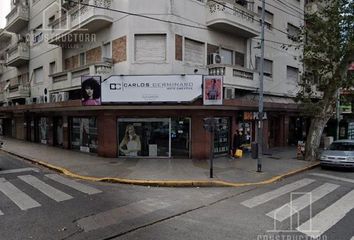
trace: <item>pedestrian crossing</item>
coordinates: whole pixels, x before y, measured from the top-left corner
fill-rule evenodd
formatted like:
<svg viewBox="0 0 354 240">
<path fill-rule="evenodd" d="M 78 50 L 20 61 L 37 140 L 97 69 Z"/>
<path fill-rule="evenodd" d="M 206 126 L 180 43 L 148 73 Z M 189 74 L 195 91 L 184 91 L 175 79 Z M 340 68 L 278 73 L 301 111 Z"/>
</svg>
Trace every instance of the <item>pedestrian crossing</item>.
<svg viewBox="0 0 354 240">
<path fill-rule="evenodd" d="M 37 190 L 39 194 L 43 194 L 53 201 L 60 202 L 67 201 L 73 199 L 74 197 L 50 185 L 46 180 L 53 181 L 70 188 L 85 194 L 90 195 L 101 193 L 102 191 L 70 179 L 68 179 L 56 174 L 46 174 L 43 180 L 31 175 L 21 175 L 16 178 L 27 184 L 31 188 Z M 34 199 L 37 196 L 30 196 L 26 193 L 18 188 L 16 185 L 9 181 L 4 178 L 0 178 L 0 198 L 2 194 L 3 195 L 16 205 L 20 209 L 24 211 L 35 208 L 41 207 L 42 205 Z M 5 215 L 4 210 L 0 210 L 0 216 Z"/>
<path fill-rule="evenodd" d="M 275 220 L 274 225 L 276 227 L 276 223 L 285 221 L 286 219 L 290 219 L 290 225 L 292 225 L 291 217 L 295 215 L 297 216 L 298 221 L 300 221 L 299 212 L 307 208 L 309 209 L 309 215 L 303 223 L 297 222 L 297 225 L 294 230 L 302 233 L 314 239 L 318 238 L 335 225 L 342 219 L 352 210 L 354 209 L 354 190 L 345 193 L 344 196 L 338 196 L 339 199 L 335 199 L 336 201 L 322 210 L 316 215 L 312 216 L 313 205 L 322 200 L 324 200 L 340 187 L 340 185 L 331 183 L 325 183 L 316 187 L 310 185 L 316 182 L 316 180 L 308 178 L 304 178 L 299 180 L 250 198 L 242 202 L 241 205 L 251 208 L 259 207 L 261 205 L 272 201 L 275 202 L 277 198 L 288 195 L 290 201 L 274 209 L 269 209 L 265 215 Z M 329 175 L 319 174 L 311 174 L 311 175 L 334 180 L 339 180 L 347 182 L 351 182 L 350 179 L 346 179 Z M 312 188 L 313 190 L 306 192 L 295 192 L 303 187 Z M 283 229 L 276 229 L 276 231 L 281 230 L 285 230 Z"/>
</svg>

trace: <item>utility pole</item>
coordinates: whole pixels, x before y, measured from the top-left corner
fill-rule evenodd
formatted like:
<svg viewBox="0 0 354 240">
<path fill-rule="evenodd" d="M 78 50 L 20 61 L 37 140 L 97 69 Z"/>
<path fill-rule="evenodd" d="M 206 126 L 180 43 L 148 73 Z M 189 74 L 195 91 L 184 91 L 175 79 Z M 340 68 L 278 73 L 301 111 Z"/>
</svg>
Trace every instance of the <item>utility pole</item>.
<svg viewBox="0 0 354 240">
<path fill-rule="evenodd" d="M 265 18 L 265 0 L 262 0 L 262 6 L 261 27 L 261 48 L 260 69 L 260 73 L 259 94 L 259 102 L 258 123 L 258 146 L 257 167 L 257 172 L 261 172 L 262 170 L 262 162 L 263 148 L 262 150 L 263 144 L 263 114 L 264 116 L 263 110 L 264 106 L 263 99 L 263 91 L 264 69 L 264 40 L 265 22 L 264 24 Z"/>
<path fill-rule="evenodd" d="M 339 130 L 340 114 L 340 89 L 338 88 L 336 96 L 336 121 L 337 119 L 336 126 L 336 139 L 334 140 L 339 140 Z"/>
</svg>

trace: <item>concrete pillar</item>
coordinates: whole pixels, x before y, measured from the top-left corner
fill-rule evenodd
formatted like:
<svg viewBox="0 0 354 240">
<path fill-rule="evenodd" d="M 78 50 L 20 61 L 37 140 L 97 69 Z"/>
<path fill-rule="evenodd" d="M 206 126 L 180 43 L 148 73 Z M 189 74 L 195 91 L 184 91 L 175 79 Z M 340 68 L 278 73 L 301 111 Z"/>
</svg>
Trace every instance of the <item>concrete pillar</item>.
<svg viewBox="0 0 354 240">
<path fill-rule="evenodd" d="M 195 159 L 205 159 L 209 158 L 210 149 L 211 145 L 210 140 L 210 134 L 203 127 L 203 120 L 204 116 L 196 115 L 192 117 L 192 128 L 191 126 L 192 132 L 192 158 Z"/>
<path fill-rule="evenodd" d="M 63 116 L 63 148 L 68 149 L 70 148 L 70 137 L 69 133 L 70 135 L 69 125 L 69 121 L 67 116 Z"/>
</svg>

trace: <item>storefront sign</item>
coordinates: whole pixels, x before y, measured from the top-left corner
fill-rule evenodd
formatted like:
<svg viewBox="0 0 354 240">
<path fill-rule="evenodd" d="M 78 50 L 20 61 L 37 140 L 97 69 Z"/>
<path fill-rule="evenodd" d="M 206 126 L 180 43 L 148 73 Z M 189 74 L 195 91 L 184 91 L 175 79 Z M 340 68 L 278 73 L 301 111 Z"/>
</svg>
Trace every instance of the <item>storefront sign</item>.
<svg viewBox="0 0 354 240">
<path fill-rule="evenodd" d="M 101 82 L 102 103 L 150 102 L 191 102 L 202 95 L 202 75 L 157 75 L 153 76 L 112 76 Z"/>
<path fill-rule="evenodd" d="M 204 76 L 203 89 L 203 104 L 206 105 L 222 105 L 223 103 L 223 77 L 221 76 Z"/>
</svg>

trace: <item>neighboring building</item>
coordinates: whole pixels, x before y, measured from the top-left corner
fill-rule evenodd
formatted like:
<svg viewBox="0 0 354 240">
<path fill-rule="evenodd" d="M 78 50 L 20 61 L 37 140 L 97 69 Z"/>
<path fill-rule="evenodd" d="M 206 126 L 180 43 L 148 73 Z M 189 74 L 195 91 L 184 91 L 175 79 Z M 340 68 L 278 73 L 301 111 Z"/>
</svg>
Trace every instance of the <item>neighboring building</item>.
<svg viewBox="0 0 354 240">
<path fill-rule="evenodd" d="M 261 0 L 256 2 L 223 0 L 221 5 L 212 0 L 157 0 L 141 1 L 83 0 L 81 7 L 64 0 L 17 0 L 12 2 L 12 10 L 7 16 L 7 27 L 0 34 L 1 52 L 6 52 L 5 62 L 0 69 L 1 103 L 0 116 L 5 135 L 20 139 L 89 152 L 108 157 L 126 156 L 208 158 L 210 143 L 207 132 L 203 127 L 203 117 L 219 117 L 221 126 L 215 134 L 215 154 L 228 154 L 232 143 L 232 135 L 235 130 L 242 128 L 249 142 L 255 140 L 256 123 L 253 113 L 258 111 L 258 95 L 259 75 L 257 71 L 260 52 L 259 47 Z M 266 121 L 264 125 L 265 147 L 271 147 L 295 144 L 304 137 L 297 106 L 293 100 L 298 88 L 297 84 L 302 67 L 299 58 L 301 51 L 293 48 L 286 49 L 278 42 L 292 44 L 292 37 L 303 23 L 304 0 L 285 0 L 266 5 L 265 79 L 264 84 Z M 180 94 L 166 96 L 169 101 L 159 101 L 144 84 L 130 90 L 129 100 L 119 99 L 119 94 L 109 98 L 103 87 L 118 88 L 114 81 L 138 81 L 145 84 L 151 83 L 154 76 L 162 82 L 171 80 L 180 83 L 190 78 L 194 85 L 201 83 L 202 75 L 223 75 L 223 105 L 203 105 L 202 88 L 197 86 L 197 99 L 186 98 L 182 89 Z M 84 106 L 81 100 L 81 82 L 83 76 L 99 76 L 102 80 L 102 106 Z M 136 96 L 142 91 L 147 91 L 145 98 L 151 100 L 141 101 Z M 163 20 L 159 21 L 126 13 L 138 14 Z M 130 132 L 130 137 L 124 138 L 125 131 Z M 107 10 L 107 8 L 120 10 L 121 12 Z"/>
</svg>

